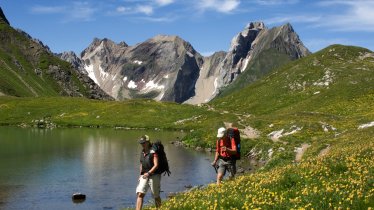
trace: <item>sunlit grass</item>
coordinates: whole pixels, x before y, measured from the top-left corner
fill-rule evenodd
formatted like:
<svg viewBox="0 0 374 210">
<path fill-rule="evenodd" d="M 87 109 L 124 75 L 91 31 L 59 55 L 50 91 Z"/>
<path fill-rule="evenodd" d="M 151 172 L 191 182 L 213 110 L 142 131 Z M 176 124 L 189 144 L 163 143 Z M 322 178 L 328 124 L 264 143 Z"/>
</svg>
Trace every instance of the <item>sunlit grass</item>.
<svg viewBox="0 0 374 210">
<path fill-rule="evenodd" d="M 290 164 L 280 167 L 276 167 L 269 171 L 259 171 L 254 174 L 241 176 L 231 181 L 224 182 L 222 186 L 218 187 L 214 184 L 208 185 L 204 190 L 196 190 L 182 194 L 169 200 L 163 204 L 163 209 L 368 209 L 374 205 L 374 170 L 372 166 L 374 165 L 374 141 L 371 139 L 374 134 L 374 129 L 363 131 L 357 131 L 339 138 L 339 143 L 333 146 L 327 155 L 320 157 L 316 156 L 303 161 L 298 164 Z M 355 141 L 350 140 L 355 137 Z"/>
</svg>

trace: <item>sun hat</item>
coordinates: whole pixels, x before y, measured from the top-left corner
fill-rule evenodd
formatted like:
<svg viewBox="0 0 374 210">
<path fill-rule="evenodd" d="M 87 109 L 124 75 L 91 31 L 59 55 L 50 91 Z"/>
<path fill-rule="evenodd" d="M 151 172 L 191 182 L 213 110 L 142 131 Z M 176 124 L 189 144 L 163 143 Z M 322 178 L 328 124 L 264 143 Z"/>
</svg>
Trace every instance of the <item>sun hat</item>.
<svg viewBox="0 0 374 210">
<path fill-rule="evenodd" d="M 139 139 L 139 143 L 142 144 L 143 144 L 150 141 L 149 136 L 145 135 L 144 135 Z"/>
<path fill-rule="evenodd" d="M 223 137 L 226 131 L 227 130 L 223 127 L 222 127 L 218 129 L 217 136 L 219 138 Z"/>
</svg>

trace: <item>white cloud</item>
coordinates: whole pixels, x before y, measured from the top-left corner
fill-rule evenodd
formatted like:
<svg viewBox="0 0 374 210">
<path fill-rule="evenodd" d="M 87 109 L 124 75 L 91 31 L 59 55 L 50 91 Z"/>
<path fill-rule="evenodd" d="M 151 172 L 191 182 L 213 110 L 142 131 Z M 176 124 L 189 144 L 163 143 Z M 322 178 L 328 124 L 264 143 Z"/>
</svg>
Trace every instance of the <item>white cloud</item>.
<svg viewBox="0 0 374 210">
<path fill-rule="evenodd" d="M 50 6 L 35 6 L 31 8 L 31 12 L 35 14 L 50 14 L 63 13 L 66 9 L 65 7 L 59 6 L 52 7 Z"/>
<path fill-rule="evenodd" d="M 153 7 L 148 5 L 138 5 L 136 8 L 136 12 L 141 13 L 143 13 L 147 15 L 152 15 L 153 13 Z"/>
<path fill-rule="evenodd" d="M 60 14 L 64 15 L 63 20 L 63 22 L 80 21 L 89 21 L 93 20 L 94 14 L 96 10 L 87 2 L 73 2 L 73 4 L 65 6 L 34 6 L 31 8 L 31 12 L 35 14 Z"/>
<path fill-rule="evenodd" d="M 269 6 L 287 4 L 295 4 L 299 2 L 299 0 L 256 0 L 255 3 L 261 5 Z"/>
<path fill-rule="evenodd" d="M 276 24 L 284 23 L 288 22 L 293 23 L 314 23 L 318 22 L 322 20 L 322 16 L 318 16 L 310 15 L 311 16 L 305 15 L 296 15 L 294 16 L 284 16 L 274 17 L 269 19 L 265 19 L 264 22 L 269 25 Z"/>
<path fill-rule="evenodd" d="M 174 17 L 141 17 L 137 19 L 144 20 L 150 22 L 172 22 L 176 20 L 177 19 L 179 19 L 176 16 Z"/>
<path fill-rule="evenodd" d="M 71 10 L 68 11 L 68 15 L 67 20 L 70 21 L 76 20 L 85 21 L 89 21 L 93 20 L 94 13 L 97 10 L 90 6 L 89 3 L 85 2 L 74 2 L 72 7 Z"/>
<path fill-rule="evenodd" d="M 175 1 L 173 0 L 155 0 L 156 4 L 157 4 L 161 6 L 165 6 L 173 3 Z"/>
<path fill-rule="evenodd" d="M 225 13 L 229 13 L 233 11 L 239 6 L 240 2 L 240 0 L 199 0 L 195 2 L 197 2 L 197 6 L 200 11 L 213 10 L 219 12 Z"/>
<path fill-rule="evenodd" d="M 121 13 L 125 13 L 131 11 L 131 8 L 122 6 L 120 6 L 116 8 L 116 12 Z"/>
<path fill-rule="evenodd" d="M 288 22 L 293 23 L 309 23 L 309 27 L 324 28 L 331 31 L 348 31 L 355 32 L 359 31 L 370 32 L 374 32 L 374 1 L 353 1 L 348 0 L 344 1 L 323 1 L 316 4 L 317 6 L 324 7 L 332 7 L 336 8 L 340 7 L 340 12 L 337 14 L 327 13 L 322 13 L 317 11 L 312 14 L 292 15 L 282 15 L 264 20 L 265 23 L 270 25 Z"/>
<path fill-rule="evenodd" d="M 325 7 L 338 6 L 342 6 L 346 7 L 346 11 L 336 15 L 326 15 L 323 22 L 320 23 L 316 26 L 324 27 L 328 27 L 332 30 L 337 31 L 363 31 L 374 32 L 374 1 L 351 1 L 347 0 L 345 1 L 338 1 L 322 2 L 318 5 Z"/>
</svg>

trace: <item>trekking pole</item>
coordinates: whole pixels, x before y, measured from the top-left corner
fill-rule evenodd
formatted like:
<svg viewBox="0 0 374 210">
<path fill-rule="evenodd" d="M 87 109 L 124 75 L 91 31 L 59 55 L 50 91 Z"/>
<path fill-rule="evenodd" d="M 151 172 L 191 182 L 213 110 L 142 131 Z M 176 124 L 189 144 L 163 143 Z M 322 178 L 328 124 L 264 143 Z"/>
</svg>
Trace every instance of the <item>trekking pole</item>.
<svg viewBox="0 0 374 210">
<path fill-rule="evenodd" d="M 218 173 L 217 169 L 217 165 L 213 165 L 211 166 L 215 169 L 216 175 Z"/>
</svg>

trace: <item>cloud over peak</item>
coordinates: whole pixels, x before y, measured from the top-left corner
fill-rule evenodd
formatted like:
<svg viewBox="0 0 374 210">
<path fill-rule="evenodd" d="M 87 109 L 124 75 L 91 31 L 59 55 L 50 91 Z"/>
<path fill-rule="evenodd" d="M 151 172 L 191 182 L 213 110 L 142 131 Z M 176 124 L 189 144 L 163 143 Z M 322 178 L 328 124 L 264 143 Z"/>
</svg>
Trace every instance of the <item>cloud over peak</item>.
<svg viewBox="0 0 374 210">
<path fill-rule="evenodd" d="M 41 5 L 31 7 L 30 11 L 34 14 L 61 14 L 64 16 L 62 22 L 83 21 L 90 21 L 94 19 L 94 14 L 96 10 L 92 5 L 87 2 L 73 2 L 72 4 L 64 6 L 39 6 Z"/>
<path fill-rule="evenodd" d="M 240 0 L 199 0 L 195 2 L 197 2 L 197 6 L 201 12 L 202 11 L 211 10 L 223 13 L 229 13 L 235 10 L 240 4 Z"/>
</svg>

